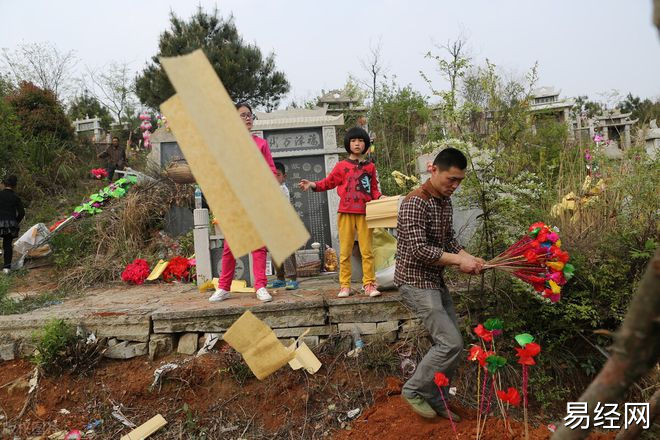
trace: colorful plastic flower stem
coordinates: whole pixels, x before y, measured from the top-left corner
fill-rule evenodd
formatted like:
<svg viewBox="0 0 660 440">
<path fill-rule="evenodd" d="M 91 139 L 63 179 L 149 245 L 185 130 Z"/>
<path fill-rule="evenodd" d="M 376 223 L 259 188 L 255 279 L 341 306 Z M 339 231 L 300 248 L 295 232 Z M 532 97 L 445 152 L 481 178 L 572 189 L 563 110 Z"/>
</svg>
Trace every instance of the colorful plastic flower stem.
<svg viewBox="0 0 660 440">
<path fill-rule="evenodd" d="M 452 428 L 453 431 L 457 440 L 458 440 L 458 436 L 456 427 L 454 422 L 452 418 L 451 411 L 450 411 L 442 389 L 441 387 L 438 387 L 440 392 L 441 397 L 451 424 Z"/>
</svg>

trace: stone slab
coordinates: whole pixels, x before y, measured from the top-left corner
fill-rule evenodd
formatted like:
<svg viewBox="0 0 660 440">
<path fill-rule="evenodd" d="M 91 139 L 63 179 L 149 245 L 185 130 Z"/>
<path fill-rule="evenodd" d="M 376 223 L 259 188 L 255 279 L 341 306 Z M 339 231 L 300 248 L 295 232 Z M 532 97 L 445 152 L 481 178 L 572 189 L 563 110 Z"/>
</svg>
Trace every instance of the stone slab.
<svg viewBox="0 0 660 440">
<path fill-rule="evenodd" d="M 408 309 L 399 299 L 394 297 L 366 299 L 358 297 L 357 299 L 339 300 L 327 300 L 329 320 L 330 323 L 361 322 L 373 322 L 392 321 L 402 319 L 409 319 L 414 316 L 413 312 Z"/>
<path fill-rule="evenodd" d="M 5 361 L 14 360 L 16 356 L 16 345 L 17 345 L 15 341 L 9 341 L 0 343 L 0 360 Z"/>
<path fill-rule="evenodd" d="M 399 328 L 399 322 L 398 320 L 396 321 L 389 321 L 381 322 L 377 323 L 377 332 L 387 333 L 388 332 L 396 332 Z"/>
<path fill-rule="evenodd" d="M 9 336 L 15 339 L 31 339 L 33 333 L 44 327 L 47 322 L 57 317 L 65 320 L 73 325 L 81 325 L 90 332 L 94 332 L 97 338 L 108 337 L 115 337 L 119 339 L 141 342 L 147 342 L 149 338 L 151 322 L 148 314 L 139 314 L 131 315 L 119 312 L 101 312 L 91 314 L 83 313 L 68 315 L 54 316 L 50 314 L 41 312 L 0 316 L 0 337 Z"/>
<path fill-rule="evenodd" d="M 341 334 L 341 332 L 352 333 L 354 327 L 356 326 L 362 335 L 373 334 L 377 333 L 377 323 L 359 322 L 354 322 L 352 323 L 338 323 L 338 330 Z"/>
<path fill-rule="evenodd" d="M 309 330 L 308 336 L 325 336 L 329 335 L 333 333 L 337 333 L 337 325 L 327 325 L 323 326 L 299 327 L 277 328 L 273 330 L 278 338 L 287 337 L 298 337 L 307 330 Z"/>
<path fill-rule="evenodd" d="M 139 343 L 127 341 L 123 341 L 109 348 L 108 348 L 104 354 L 104 356 L 109 358 L 116 359 L 128 359 L 139 356 L 146 355 L 148 352 L 148 343 Z"/>
<path fill-rule="evenodd" d="M 326 314 L 322 300 L 309 301 L 292 303 L 268 304 L 250 307 L 233 307 L 220 309 L 185 311 L 159 312 L 152 315 L 154 333 L 210 332 L 217 333 L 223 333 L 248 309 L 273 329 L 280 328 L 324 325 L 326 321 Z"/>
<path fill-rule="evenodd" d="M 174 348 L 174 336 L 170 334 L 152 334 L 149 341 L 149 347 L 148 351 L 150 360 L 153 360 L 161 356 L 168 354 L 172 352 Z"/>
<path fill-rule="evenodd" d="M 197 333 L 187 333 L 180 336 L 177 347 L 177 352 L 179 353 L 191 355 L 197 352 L 199 336 Z"/>
</svg>

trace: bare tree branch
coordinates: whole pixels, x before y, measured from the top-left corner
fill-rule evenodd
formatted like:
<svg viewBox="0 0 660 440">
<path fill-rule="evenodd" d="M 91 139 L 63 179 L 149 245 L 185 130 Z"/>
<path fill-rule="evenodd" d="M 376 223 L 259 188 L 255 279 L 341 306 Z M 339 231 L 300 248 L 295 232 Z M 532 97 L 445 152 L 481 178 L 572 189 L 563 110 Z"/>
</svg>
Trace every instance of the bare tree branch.
<svg viewBox="0 0 660 440">
<path fill-rule="evenodd" d="M 370 43 L 369 54 L 366 59 L 361 59 L 360 62 L 365 72 L 369 75 L 368 80 L 360 80 L 359 82 L 365 86 L 371 91 L 372 106 L 376 99 L 377 89 L 377 85 L 380 78 L 385 76 L 387 69 L 383 66 L 381 53 L 382 47 L 382 38 L 379 38 L 377 43 Z"/>
<path fill-rule="evenodd" d="M 61 52 L 52 43 L 31 43 L 19 45 L 12 53 L 5 47 L 2 51 L 3 70 L 7 71 L 16 84 L 25 81 L 31 82 L 41 88 L 52 91 L 56 96 L 58 100 L 63 101 L 69 97 L 73 84 L 72 71 L 78 61 L 74 51 Z"/>
<path fill-rule="evenodd" d="M 127 63 L 122 63 L 112 62 L 106 67 L 98 70 L 94 70 L 89 67 L 86 68 L 86 73 L 82 81 L 86 90 L 114 115 L 116 122 L 120 123 L 130 116 L 130 112 L 136 107 L 137 100 L 135 94 L 135 84 L 132 72 Z"/>
</svg>

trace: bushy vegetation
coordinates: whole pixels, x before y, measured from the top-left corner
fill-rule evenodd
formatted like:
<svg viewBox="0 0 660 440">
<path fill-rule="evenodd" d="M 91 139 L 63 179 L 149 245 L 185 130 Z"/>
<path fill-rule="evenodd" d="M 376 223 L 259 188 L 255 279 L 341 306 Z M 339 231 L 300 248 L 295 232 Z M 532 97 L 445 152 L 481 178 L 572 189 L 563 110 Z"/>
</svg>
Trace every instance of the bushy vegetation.
<svg viewBox="0 0 660 440">
<path fill-rule="evenodd" d="M 426 98 L 411 91 L 384 84 L 370 112 L 370 127 L 377 135 L 376 163 L 385 194 L 406 193 L 410 188 L 397 185 L 390 176 L 392 170 L 415 173 L 415 156 L 449 146 L 460 148 L 469 157 L 468 176 L 454 199 L 455 205 L 480 210 L 476 233 L 467 247 L 470 252 L 488 259 L 497 255 L 518 239 L 533 222 L 542 221 L 559 227 L 563 245 L 570 253 L 577 275 L 564 289 L 559 304 L 548 303 L 534 293 L 531 287 L 512 277 L 492 272 L 470 280 L 467 294 L 456 296 L 460 313 L 471 318 L 466 327 L 466 341 L 475 340 L 469 329 L 491 317 L 499 317 L 505 321 L 505 335 L 529 331 L 543 346 L 539 367 L 531 370 L 530 383 L 533 396 L 546 408 L 562 403 L 569 397 L 575 398 L 605 362 L 604 354 L 611 341 L 611 334 L 621 323 L 641 275 L 658 242 L 658 217 L 660 177 L 658 160 L 650 159 L 640 146 L 628 149 L 622 159 L 609 159 L 602 153 L 603 146 L 593 142 L 583 146 L 569 136 L 569 126 L 553 119 L 530 116 L 530 94 L 536 83 L 536 67 L 523 78 L 504 78 L 495 65 L 474 66 L 454 59 L 456 84 L 454 91 L 433 93 L 442 100 L 431 113 Z M 566 195 L 575 202 L 574 208 L 568 210 L 561 207 Z M 503 341 L 502 350 L 512 352 L 513 341 Z M 637 400 L 647 399 L 650 395 L 636 395 Z"/>
</svg>

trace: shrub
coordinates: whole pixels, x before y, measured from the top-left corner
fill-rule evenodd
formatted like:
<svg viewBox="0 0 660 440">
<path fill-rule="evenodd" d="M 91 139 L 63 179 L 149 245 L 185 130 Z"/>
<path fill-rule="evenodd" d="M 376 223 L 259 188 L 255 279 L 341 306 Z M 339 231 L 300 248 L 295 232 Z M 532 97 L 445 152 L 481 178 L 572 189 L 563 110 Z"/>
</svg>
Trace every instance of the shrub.
<svg viewBox="0 0 660 440">
<path fill-rule="evenodd" d="M 43 135 L 53 136 L 60 140 L 72 140 L 74 135 L 73 128 L 70 121 L 52 91 L 42 89 L 29 82 L 22 82 L 16 92 L 7 98 L 9 103 L 13 108 L 19 122 L 24 131 L 30 134 L 38 136 Z"/>
<path fill-rule="evenodd" d="M 36 351 L 31 361 L 43 370 L 47 374 L 55 372 L 59 369 L 58 364 L 62 357 L 65 353 L 68 346 L 74 343 L 76 337 L 75 332 L 75 328 L 71 325 L 60 319 L 54 319 L 46 323 L 42 330 L 37 332 L 33 335 Z"/>
</svg>

